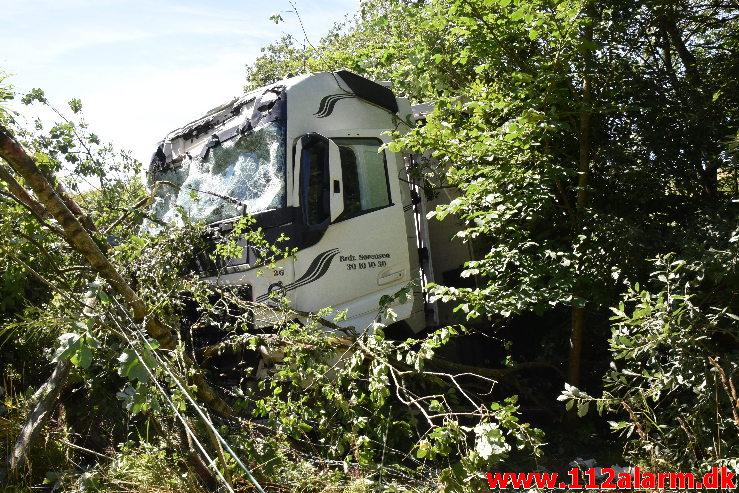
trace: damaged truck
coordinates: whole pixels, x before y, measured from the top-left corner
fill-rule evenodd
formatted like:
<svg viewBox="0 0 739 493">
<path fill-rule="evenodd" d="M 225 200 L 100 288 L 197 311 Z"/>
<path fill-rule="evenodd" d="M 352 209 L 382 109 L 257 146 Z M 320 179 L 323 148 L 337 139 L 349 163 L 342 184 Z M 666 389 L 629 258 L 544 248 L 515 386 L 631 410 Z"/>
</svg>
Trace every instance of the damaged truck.
<svg viewBox="0 0 739 493">
<path fill-rule="evenodd" d="M 394 327 L 408 335 L 451 321 L 451 311 L 430 302 L 425 288 L 436 279 L 445 284 L 458 277 L 464 263 L 472 258 L 471 246 L 451 239 L 460 226 L 453 220 L 428 222 L 426 213 L 450 198 L 448 187 L 435 197 L 425 195 L 412 171 L 420 157 L 391 152 L 383 146 L 390 141 L 390 132 L 407 130 L 423 117 L 424 106 L 412 108 L 406 98 L 396 97 L 388 84 L 377 83 L 344 70 L 292 77 L 255 90 L 214 109 L 202 117 L 168 134 L 154 152 L 149 171 L 150 186 L 157 182 L 170 185 L 155 187 L 153 214 L 159 222 L 175 224 L 188 220 L 201 222 L 227 236 L 239 218 L 248 214 L 269 242 L 287 237 L 287 246 L 297 252 L 265 269 L 259 254 L 246 239 L 238 240 L 243 256 L 220 261 L 206 249 L 194 261 L 199 275 L 215 284 L 238 288 L 240 295 L 255 303 L 269 303 L 275 297 L 287 298 L 296 312 L 315 312 L 329 306 L 347 316 L 337 324 L 362 331 L 376 319 L 382 297 L 392 298 L 390 307 L 397 316 Z M 413 296 L 393 297 L 394 293 L 413 285 Z"/>
</svg>

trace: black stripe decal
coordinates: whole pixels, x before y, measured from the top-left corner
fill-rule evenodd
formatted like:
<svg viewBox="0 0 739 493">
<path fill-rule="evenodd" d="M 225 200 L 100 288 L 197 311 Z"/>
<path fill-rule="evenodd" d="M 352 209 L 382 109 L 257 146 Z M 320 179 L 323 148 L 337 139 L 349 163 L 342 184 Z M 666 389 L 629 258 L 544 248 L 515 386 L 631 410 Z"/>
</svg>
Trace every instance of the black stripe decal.
<svg viewBox="0 0 739 493">
<path fill-rule="evenodd" d="M 330 266 L 332 258 L 335 254 L 329 256 L 325 256 L 321 259 L 320 266 L 319 270 L 310 277 L 304 277 L 288 286 L 289 289 L 295 289 L 302 286 L 310 283 L 325 275 L 325 274 Z"/>
<path fill-rule="evenodd" d="M 283 291 L 287 292 L 311 283 L 324 276 L 328 270 L 334 257 L 339 253 L 339 249 L 332 249 L 318 255 L 311 263 L 308 269 L 301 278 L 283 287 Z M 260 303 L 266 301 L 269 297 L 269 293 L 265 293 L 257 298 L 256 301 Z"/>
<path fill-rule="evenodd" d="M 349 98 L 355 98 L 356 96 L 352 94 L 336 94 L 325 96 L 320 102 L 318 111 L 313 115 L 319 118 L 324 118 L 328 116 L 332 113 L 337 102 L 342 99 Z"/>
</svg>

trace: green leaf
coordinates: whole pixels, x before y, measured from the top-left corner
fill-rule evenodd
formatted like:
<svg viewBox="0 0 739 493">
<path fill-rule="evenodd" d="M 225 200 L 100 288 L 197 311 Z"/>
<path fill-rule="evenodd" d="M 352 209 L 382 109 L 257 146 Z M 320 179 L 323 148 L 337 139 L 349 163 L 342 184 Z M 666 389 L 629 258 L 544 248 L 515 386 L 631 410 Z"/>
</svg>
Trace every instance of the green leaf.
<svg viewBox="0 0 739 493">
<path fill-rule="evenodd" d="M 430 450 L 430 443 L 426 441 L 421 441 L 418 445 L 416 453 L 416 457 L 420 459 L 426 457 Z"/>
<path fill-rule="evenodd" d="M 78 361 L 79 359 L 78 366 L 81 368 L 86 369 L 90 367 L 93 357 L 92 351 L 89 347 L 85 346 L 80 349 L 78 356 Z"/>
<path fill-rule="evenodd" d="M 503 456 L 510 450 L 510 446 L 505 441 L 504 435 L 496 424 L 492 423 L 482 423 L 473 428 L 476 435 L 475 450 L 482 458 L 486 460 L 493 456 Z"/>
<path fill-rule="evenodd" d="M 119 357 L 118 359 L 121 364 L 118 371 L 120 375 L 127 378 L 131 381 L 137 380 L 143 383 L 147 382 L 149 378 L 149 374 L 146 369 L 141 363 L 133 350 L 134 349 L 126 349 Z"/>
<path fill-rule="evenodd" d="M 81 335 L 76 333 L 65 333 L 59 337 L 60 345 L 51 361 L 56 362 L 71 358 L 71 357 L 77 353 L 81 346 Z"/>
<path fill-rule="evenodd" d="M 523 18 L 526 12 L 526 6 L 521 6 L 515 11 L 511 14 L 510 19 L 514 21 L 517 21 Z"/>
</svg>

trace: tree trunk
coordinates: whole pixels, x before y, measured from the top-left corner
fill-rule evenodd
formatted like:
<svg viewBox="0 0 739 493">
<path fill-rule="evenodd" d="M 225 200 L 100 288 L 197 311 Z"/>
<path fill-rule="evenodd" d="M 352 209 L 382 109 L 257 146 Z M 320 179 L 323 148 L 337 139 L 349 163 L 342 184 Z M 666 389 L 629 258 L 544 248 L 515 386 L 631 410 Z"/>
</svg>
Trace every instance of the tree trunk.
<svg viewBox="0 0 739 493">
<path fill-rule="evenodd" d="M 590 72 L 592 64 L 592 55 L 589 49 L 585 49 L 583 55 L 583 85 L 580 105 L 579 126 L 579 140 L 578 179 L 575 206 L 575 222 L 573 230 L 573 240 L 583 231 L 584 215 L 589 199 L 588 187 L 590 182 L 591 151 L 592 89 L 592 77 Z M 581 366 L 583 341 L 585 336 L 586 326 L 585 307 L 572 307 L 572 315 L 567 377 L 569 385 L 578 386 L 581 381 Z M 584 29 L 584 39 L 593 43 L 593 29 L 591 25 L 587 25 Z M 566 424 L 572 427 L 576 415 L 571 410 L 566 417 Z M 592 2 L 586 8 L 591 21 L 595 19 Z M 575 288 L 574 296 L 582 300 L 586 297 L 582 290 Z M 575 285 L 580 284 L 576 278 Z"/>
<path fill-rule="evenodd" d="M 567 379 L 569 384 L 576 387 L 580 386 L 581 378 L 581 362 L 583 341 L 586 324 L 586 310 L 580 307 L 572 308 L 571 334 L 570 337 L 570 351 L 568 363 Z"/>
<path fill-rule="evenodd" d="M 682 33 L 675 19 L 676 14 L 672 11 L 661 12 L 658 18 L 663 29 L 674 47 L 685 70 L 685 76 L 688 101 L 695 114 L 692 132 L 690 138 L 693 149 L 693 166 L 701 181 L 706 195 L 712 198 L 716 196 L 718 188 L 718 161 L 712 162 L 705 159 L 706 145 L 710 143 L 709 134 L 706 130 L 713 123 L 709 109 L 712 103 L 710 99 L 703 89 L 703 78 L 700 72 L 697 60 L 684 41 Z"/>
<path fill-rule="evenodd" d="M 0 180 L 7 184 L 9 192 L 17 201 L 26 206 L 33 215 L 39 219 L 45 219 L 49 217 L 48 212 L 34 199 L 28 193 L 4 166 L 0 165 Z"/>
<path fill-rule="evenodd" d="M 41 386 L 32 399 L 32 402 L 36 401 L 35 406 L 22 430 L 8 459 L 8 476 L 12 477 L 18 473 L 24 464 L 31 447 L 46 420 L 53 411 L 71 369 L 71 364 L 69 360 L 64 360 L 58 362 L 49 379 Z"/>
<path fill-rule="evenodd" d="M 580 117 L 580 121 L 578 181 L 578 187 L 576 201 L 576 220 L 574 233 L 575 238 L 583 229 L 583 215 L 588 202 L 588 188 L 590 177 L 590 163 L 591 141 L 590 130 L 592 97 L 590 75 L 586 74 L 584 78 L 584 83 L 582 103 L 583 107 Z M 581 379 L 581 359 L 582 345 L 585 329 L 585 309 L 581 307 L 573 307 L 572 314 L 568 374 L 568 380 L 571 385 L 577 386 Z M 584 293 L 577 291 L 573 294 L 578 298 L 584 298 Z"/>
</svg>

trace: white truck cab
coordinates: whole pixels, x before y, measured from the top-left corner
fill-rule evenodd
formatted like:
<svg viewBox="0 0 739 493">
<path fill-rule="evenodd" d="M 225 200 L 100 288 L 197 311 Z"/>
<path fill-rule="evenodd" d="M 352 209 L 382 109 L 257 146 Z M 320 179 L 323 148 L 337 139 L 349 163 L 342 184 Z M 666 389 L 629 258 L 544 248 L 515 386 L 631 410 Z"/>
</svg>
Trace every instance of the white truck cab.
<svg viewBox="0 0 739 493">
<path fill-rule="evenodd" d="M 347 318 L 338 324 L 364 330 L 376 319 L 381 297 L 393 295 L 413 282 L 415 296 L 395 300 L 390 308 L 414 333 L 439 322 L 437 310 L 425 301 L 424 288 L 433 278 L 434 263 L 445 270 L 456 269 L 470 257 L 461 241 L 454 252 L 435 258 L 425 214 L 428 205 L 406 173 L 409 157 L 381 148 L 389 139 L 388 131 L 404 131 L 416 124 L 408 100 L 395 97 L 391 89 L 347 71 L 314 73 L 291 78 L 255 90 L 216 108 L 200 118 L 166 135 L 152 158 L 149 173 L 150 184 L 161 181 L 167 185 L 156 187 L 154 214 L 162 222 L 181 223 L 185 216 L 228 232 L 236 219 L 248 212 L 270 242 L 286 235 L 290 247 L 298 248 L 296 256 L 280 260 L 275 268 L 265 269 L 260 263 L 259 252 L 242 240 L 243 256 L 218 263 L 206 252 L 198 256 L 197 267 L 203 277 L 220 285 L 239 286 L 254 302 L 269 303 L 272 292 L 288 298 L 296 311 L 315 312 L 330 305 L 336 312 L 347 310 Z M 439 253 L 449 249 L 453 225 L 447 231 L 435 232 Z"/>
</svg>

